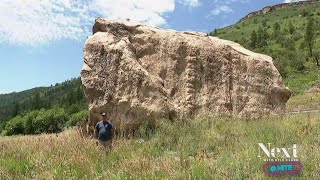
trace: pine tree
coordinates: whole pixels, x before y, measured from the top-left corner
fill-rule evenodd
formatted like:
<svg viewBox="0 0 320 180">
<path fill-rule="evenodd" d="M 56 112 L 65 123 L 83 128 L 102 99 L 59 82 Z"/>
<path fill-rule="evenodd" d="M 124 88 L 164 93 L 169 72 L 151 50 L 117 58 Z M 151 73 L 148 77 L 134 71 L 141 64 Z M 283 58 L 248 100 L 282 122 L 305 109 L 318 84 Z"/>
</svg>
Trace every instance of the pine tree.
<svg viewBox="0 0 320 180">
<path fill-rule="evenodd" d="M 314 19 L 311 17 L 309 17 L 306 29 L 305 36 L 305 41 L 308 47 L 309 51 L 309 54 L 311 58 L 313 55 L 314 38 L 315 33 L 314 30 Z"/>
<path fill-rule="evenodd" d="M 81 87 L 78 87 L 76 90 L 76 94 L 75 92 L 76 96 L 76 100 L 79 101 L 83 99 L 84 97 L 83 91 L 82 91 Z"/>
<path fill-rule="evenodd" d="M 20 110 L 20 106 L 19 103 L 15 102 L 14 105 L 12 113 L 12 117 L 14 117 L 18 115 Z"/>
<path fill-rule="evenodd" d="M 41 108 L 41 104 L 40 95 L 38 91 L 33 97 L 32 100 L 32 105 L 31 103 L 32 109 L 36 110 Z"/>
<path fill-rule="evenodd" d="M 313 51 L 314 58 L 316 62 L 317 66 L 320 66 L 320 59 L 319 61 L 320 57 L 320 51 L 315 51 L 314 53 Z"/>
<path fill-rule="evenodd" d="M 294 34 L 295 28 L 292 24 L 290 20 L 289 27 L 289 32 L 292 36 L 293 32 Z"/>
<path fill-rule="evenodd" d="M 250 41 L 251 39 L 250 45 L 252 48 L 256 48 L 257 42 L 257 35 L 255 31 L 253 31 L 251 35 Z"/>
<path fill-rule="evenodd" d="M 280 33 L 281 29 L 280 24 L 277 22 L 275 22 L 273 26 L 273 31 L 274 29 L 273 36 L 275 38 L 277 38 Z"/>
<path fill-rule="evenodd" d="M 262 23 L 263 28 L 264 27 L 267 27 L 267 20 L 264 20 Z"/>
<path fill-rule="evenodd" d="M 267 44 L 268 33 L 267 33 L 266 29 L 264 29 L 260 26 L 257 33 L 257 42 L 256 46 L 261 48 L 262 47 L 266 46 Z"/>
</svg>

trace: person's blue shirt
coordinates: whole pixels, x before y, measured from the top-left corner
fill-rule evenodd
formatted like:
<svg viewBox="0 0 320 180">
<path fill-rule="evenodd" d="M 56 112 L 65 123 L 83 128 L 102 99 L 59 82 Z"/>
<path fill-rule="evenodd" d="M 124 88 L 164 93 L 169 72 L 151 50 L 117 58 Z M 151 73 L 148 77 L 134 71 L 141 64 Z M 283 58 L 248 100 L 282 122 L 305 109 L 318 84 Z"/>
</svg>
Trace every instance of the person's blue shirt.
<svg viewBox="0 0 320 180">
<path fill-rule="evenodd" d="M 99 121 L 96 125 L 96 129 L 99 134 L 99 135 L 98 139 L 102 141 L 107 141 L 111 139 L 111 130 L 113 127 L 112 123 L 108 121 Z"/>
</svg>

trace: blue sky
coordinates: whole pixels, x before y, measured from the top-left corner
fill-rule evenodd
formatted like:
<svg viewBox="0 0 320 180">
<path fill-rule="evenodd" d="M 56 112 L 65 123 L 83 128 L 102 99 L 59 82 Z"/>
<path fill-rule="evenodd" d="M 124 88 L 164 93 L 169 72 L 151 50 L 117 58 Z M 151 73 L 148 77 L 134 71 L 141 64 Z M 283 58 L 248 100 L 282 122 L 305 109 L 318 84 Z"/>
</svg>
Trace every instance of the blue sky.
<svg viewBox="0 0 320 180">
<path fill-rule="evenodd" d="M 124 19 L 129 18 L 134 21 L 154 26 L 179 30 L 209 32 L 215 29 L 231 25 L 250 12 L 258 10 L 266 6 L 290 1 L 292 0 L 50 0 L 0 0 L 0 93 L 16 92 L 40 86 L 48 86 L 71 78 L 80 76 L 80 72 L 83 62 L 83 46 L 87 36 L 91 35 L 91 30 L 96 16 L 113 19 Z"/>
</svg>

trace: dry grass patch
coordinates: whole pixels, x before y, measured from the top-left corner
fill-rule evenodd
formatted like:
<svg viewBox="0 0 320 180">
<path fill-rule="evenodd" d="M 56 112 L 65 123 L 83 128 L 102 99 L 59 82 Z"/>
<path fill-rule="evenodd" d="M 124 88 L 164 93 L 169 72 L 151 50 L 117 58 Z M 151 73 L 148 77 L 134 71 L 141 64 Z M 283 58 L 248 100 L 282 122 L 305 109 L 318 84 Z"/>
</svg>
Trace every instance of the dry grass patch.
<svg viewBox="0 0 320 180">
<path fill-rule="evenodd" d="M 243 179 L 268 179 L 262 171 L 263 162 L 258 157 L 258 142 L 271 143 L 279 147 L 289 147 L 295 142 L 298 146 L 298 155 L 304 167 L 303 173 L 295 177 L 303 179 L 320 179 L 320 168 L 319 164 L 320 158 L 320 113 L 277 117 L 265 117 L 259 120 L 249 121 L 224 118 L 200 118 L 194 121 L 178 122 L 159 121 L 156 129 L 152 131 L 145 127 L 141 128 L 139 136 L 131 139 L 117 138 L 111 153 L 105 153 L 95 146 L 95 140 L 81 139 L 73 128 L 58 134 L 48 134 L 29 136 L 0 137 L 0 179 L 224 179 L 228 178 Z M 291 177 L 283 177 L 289 179 Z"/>
</svg>

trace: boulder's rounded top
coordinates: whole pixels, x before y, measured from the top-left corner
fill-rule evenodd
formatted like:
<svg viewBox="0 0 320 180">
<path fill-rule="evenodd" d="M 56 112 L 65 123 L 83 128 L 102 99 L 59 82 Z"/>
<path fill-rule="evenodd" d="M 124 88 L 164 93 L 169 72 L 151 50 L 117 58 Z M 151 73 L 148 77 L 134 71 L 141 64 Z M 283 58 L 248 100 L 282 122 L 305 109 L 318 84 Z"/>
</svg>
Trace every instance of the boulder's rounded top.
<svg viewBox="0 0 320 180">
<path fill-rule="evenodd" d="M 93 34 L 94 34 L 98 32 L 105 32 L 127 30 L 137 26 L 140 26 L 141 24 L 136 23 L 130 20 L 131 19 L 120 20 L 116 20 L 106 19 L 98 17 L 98 18 L 95 19 L 95 23 L 93 27 Z"/>
</svg>

